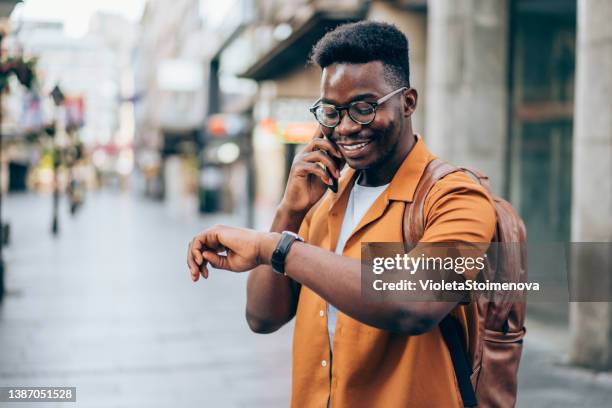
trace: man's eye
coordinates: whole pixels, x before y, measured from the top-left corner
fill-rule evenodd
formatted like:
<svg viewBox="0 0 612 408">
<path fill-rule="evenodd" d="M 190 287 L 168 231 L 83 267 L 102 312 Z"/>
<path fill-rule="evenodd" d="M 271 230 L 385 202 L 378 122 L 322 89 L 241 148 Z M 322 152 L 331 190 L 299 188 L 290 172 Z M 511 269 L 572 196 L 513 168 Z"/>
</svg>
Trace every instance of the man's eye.
<svg viewBox="0 0 612 408">
<path fill-rule="evenodd" d="M 372 106 L 368 103 L 364 102 L 360 102 L 352 106 L 353 111 L 361 115 L 366 115 L 370 114 L 374 111 L 373 110 Z"/>
<path fill-rule="evenodd" d="M 335 108 L 329 107 L 320 107 L 319 110 L 320 114 L 321 114 L 326 117 L 330 118 L 334 118 L 337 116 L 337 112 Z"/>
</svg>

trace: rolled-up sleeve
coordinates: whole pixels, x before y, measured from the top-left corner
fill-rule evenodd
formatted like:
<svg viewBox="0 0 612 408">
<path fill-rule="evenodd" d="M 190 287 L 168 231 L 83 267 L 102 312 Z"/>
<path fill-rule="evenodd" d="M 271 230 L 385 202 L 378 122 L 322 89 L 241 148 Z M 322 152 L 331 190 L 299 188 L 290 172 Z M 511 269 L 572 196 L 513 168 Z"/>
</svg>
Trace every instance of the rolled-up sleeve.
<svg viewBox="0 0 612 408">
<path fill-rule="evenodd" d="M 428 195 L 424 205 L 425 217 L 425 230 L 421 242 L 449 242 L 486 243 L 490 242 L 494 235 L 496 226 L 496 214 L 494 204 L 490 195 L 485 188 L 475 182 L 468 176 L 462 173 L 454 173 L 447 176 L 435 184 Z"/>
</svg>

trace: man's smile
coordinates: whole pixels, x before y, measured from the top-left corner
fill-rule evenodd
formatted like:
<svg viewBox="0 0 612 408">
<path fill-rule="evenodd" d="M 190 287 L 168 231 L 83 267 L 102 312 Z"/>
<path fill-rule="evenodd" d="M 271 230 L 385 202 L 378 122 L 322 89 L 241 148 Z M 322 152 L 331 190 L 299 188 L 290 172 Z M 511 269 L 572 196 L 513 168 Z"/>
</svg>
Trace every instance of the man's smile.
<svg viewBox="0 0 612 408">
<path fill-rule="evenodd" d="M 363 140 L 361 141 L 341 142 L 336 142 L 336 143 L 342 152 L 346 157 L 353 158 L 360 156 L 372 142 L 372 140 Z"/>
</svg>

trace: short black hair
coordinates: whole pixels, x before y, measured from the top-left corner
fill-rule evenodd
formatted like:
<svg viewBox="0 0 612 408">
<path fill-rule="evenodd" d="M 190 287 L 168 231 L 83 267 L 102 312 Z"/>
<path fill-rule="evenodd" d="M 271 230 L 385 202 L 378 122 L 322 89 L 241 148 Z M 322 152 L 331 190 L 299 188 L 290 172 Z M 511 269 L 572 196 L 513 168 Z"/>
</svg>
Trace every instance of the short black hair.
<svg viewBox="0 0 612 408">
<path fill-rule="evenodd" d="M 410 87 L 409 72 L 408 39 L 394 24 L 372 21 L 361 21 L 356 23 L 344 24 L 325 34 L 314 46 L 311 55 L 311 61 L 323 68 L 335 63 L 352 63 L 356 64 L 374 61 L 381 61 L 385 68 L 385 79 L 393 86 L 398 88 L 404 86 Z"/>
</svg>

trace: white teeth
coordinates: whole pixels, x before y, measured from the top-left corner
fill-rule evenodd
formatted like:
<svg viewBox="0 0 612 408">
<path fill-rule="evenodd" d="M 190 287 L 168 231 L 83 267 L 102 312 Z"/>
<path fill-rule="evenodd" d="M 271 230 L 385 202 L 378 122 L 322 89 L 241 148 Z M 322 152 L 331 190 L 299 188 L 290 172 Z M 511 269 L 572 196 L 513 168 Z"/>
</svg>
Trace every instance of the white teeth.
<svg viewBox="0 0 612 408">
<path fill-rule="evenodd" d="M 343 145 L 342 147 L 346 149 L 347 150 L 351 151 L 360 149 L 366 146 L 369 143 L 365 142 L 367 143 L 362 143 L 354 145 Z"/>
</svg>

